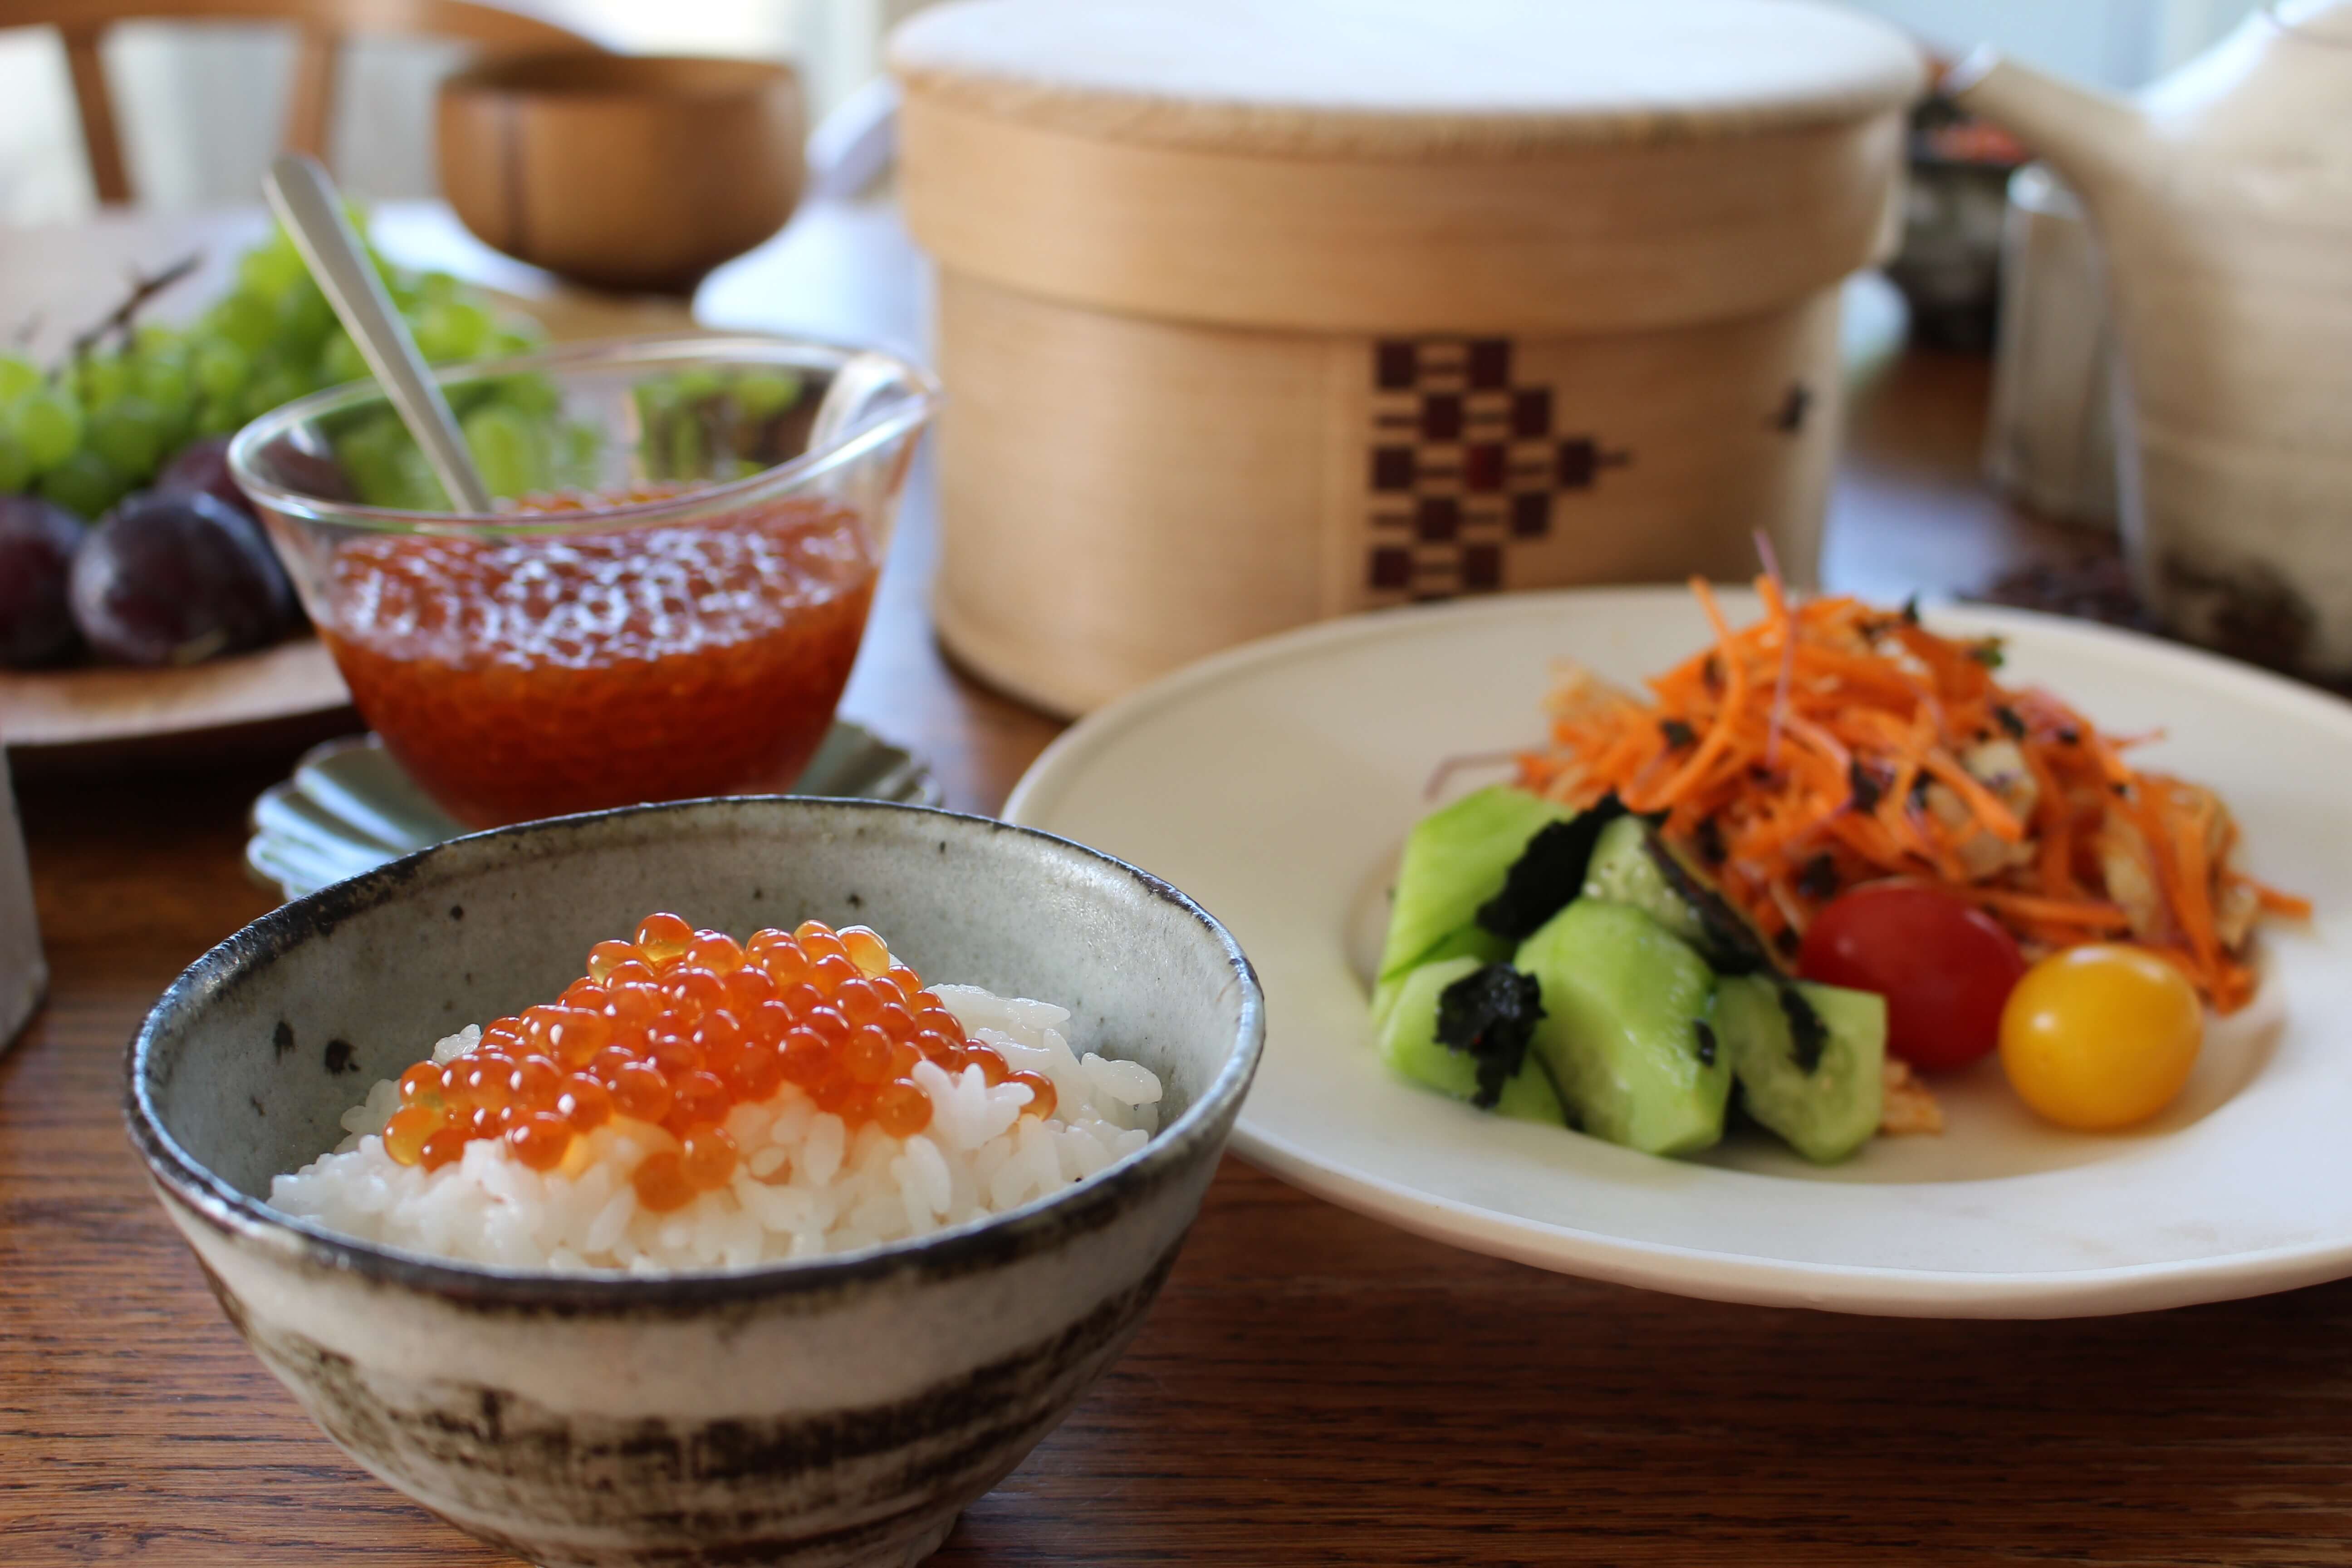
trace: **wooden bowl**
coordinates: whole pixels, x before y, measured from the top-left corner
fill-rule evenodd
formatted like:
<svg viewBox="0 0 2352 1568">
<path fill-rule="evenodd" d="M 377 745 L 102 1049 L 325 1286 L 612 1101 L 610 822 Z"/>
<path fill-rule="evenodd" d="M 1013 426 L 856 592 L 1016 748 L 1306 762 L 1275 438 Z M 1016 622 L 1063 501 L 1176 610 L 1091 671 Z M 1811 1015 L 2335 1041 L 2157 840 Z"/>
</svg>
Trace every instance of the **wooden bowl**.
<svg viewBox="0 0 2352 1568">
<path fill-rule="evenodd" d="M 584 284 L 611 289 L 688 293 L 712 268 L 772 236 L 791 215 L 803 183 L 804 105 L 798 76 L 789 66 L 743 59 L 571 54 L 490 61 L 446 79 L 437 97 L 437 160 L 443 193 L 468 229 L 502 252 Z"/>
</svg>

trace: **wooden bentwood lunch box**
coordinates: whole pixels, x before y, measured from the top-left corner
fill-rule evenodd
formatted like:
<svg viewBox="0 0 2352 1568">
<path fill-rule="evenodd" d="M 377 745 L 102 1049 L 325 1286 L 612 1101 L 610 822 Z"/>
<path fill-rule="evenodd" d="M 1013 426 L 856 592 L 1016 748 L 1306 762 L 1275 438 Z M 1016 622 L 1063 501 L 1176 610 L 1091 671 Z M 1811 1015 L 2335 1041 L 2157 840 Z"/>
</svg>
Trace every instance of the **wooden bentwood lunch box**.
<svg viewBox="0 0 2352 1568">
<path fill-rule="evenodd" d="M 1838 426 L 1838 284 L 1887 252 L 1896 227 L 1905 108 L 1923 86 L 1924 62 L 1900 34 L 1859 15 L 1789 0 L 951 0 L 897 30 L 902 200 L 912 232 L 938 261 L 937 354 L 950 399 L 940 426 L 942 560 L 934 614 L 950 650 L 987 679 L 1053 710 L 1078 713 L 1207 652 L 1324 616 L 1462 593 L 1751 573 L 1759 527 L 1793 578 L 1811 575 Z"/>
</svg>

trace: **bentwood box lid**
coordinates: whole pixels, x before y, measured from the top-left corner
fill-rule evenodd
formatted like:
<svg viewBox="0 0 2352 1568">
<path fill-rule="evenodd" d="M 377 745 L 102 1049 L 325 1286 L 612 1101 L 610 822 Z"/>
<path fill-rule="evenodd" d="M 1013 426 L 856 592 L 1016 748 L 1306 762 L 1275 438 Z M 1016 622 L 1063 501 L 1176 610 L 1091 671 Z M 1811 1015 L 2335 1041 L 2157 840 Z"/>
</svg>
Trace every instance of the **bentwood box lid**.
<svg viewBox="0 0 2352 1568">
<path fill-rule="evenodd" d="M 1901 146 L 1900 112 L 1925 87 L 1924 58 L 1902 34 L 1871 17 L 1810 0 L 953 0 L 917 16 L 893 35 L 889 61 L 903 88 L 904 201 L 916 233 L 947 266 L 1033 292 L 1106 309 L 1239 324 L 1318 329 L 1617 327 L 1719 317 L 1797 297 L 1866 263 L 1887 238 Z"/>
</svg>

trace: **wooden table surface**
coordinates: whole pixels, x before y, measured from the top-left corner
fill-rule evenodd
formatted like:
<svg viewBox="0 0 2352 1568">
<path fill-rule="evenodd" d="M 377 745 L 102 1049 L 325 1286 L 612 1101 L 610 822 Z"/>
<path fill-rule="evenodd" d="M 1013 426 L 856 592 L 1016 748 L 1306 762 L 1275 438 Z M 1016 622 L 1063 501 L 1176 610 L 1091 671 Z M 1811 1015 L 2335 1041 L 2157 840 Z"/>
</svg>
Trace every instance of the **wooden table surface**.
<svg viewBox="0 0 2352 1568">
<path fill-rule="evenodd" d="M 966 1515 L 939 1563 L 1397 1563 L 2318 1564 L 2352 1563 L 2352 1284 L 2170 1313 L 2046 1324 L 1872 1320 L 1705 1304 L 1559 1277 L 1406 1237 L 1307 1197 L 1229 1158 L 1171 1284 L 1132 1351 L 1017 1473 Z M 182 965 L 274 901 L 239 869 L 246 805 L 290 760 L 281 750 L 186 771 L 26 781 L 21 790 L 54 985 L 48 1007 L 0 1069 L 0 1563 L 446 1567 L 503 1561 L 365 1476 L 321 1436 L 235 1338 L 145 1187 L 119 1123 L 121 1047 L 147 1006 Z M 1826 558 L 1832 582 L 1880 593 L 1972 587 L 2006 562 L 2097 546 L 2015 518 L 1975 478 L 1986 376 L 1982 363 L 1905 353 L 1886 366 L 1857 405 Z M 958 677 L 937 653 L 921 608 L 932 540 L 919 505 L 903 530 L 845 710 L 928 754 L 956 806 L 992 809 L 1057 726 Z M 719 316 L 815 309 L 805 293 L 760 280 L 818 276 L 874 237 L 839 229 L 715 279 Z M 904 269 L 869 299 L 886 315 L 911 299 Z"/>
</svg>

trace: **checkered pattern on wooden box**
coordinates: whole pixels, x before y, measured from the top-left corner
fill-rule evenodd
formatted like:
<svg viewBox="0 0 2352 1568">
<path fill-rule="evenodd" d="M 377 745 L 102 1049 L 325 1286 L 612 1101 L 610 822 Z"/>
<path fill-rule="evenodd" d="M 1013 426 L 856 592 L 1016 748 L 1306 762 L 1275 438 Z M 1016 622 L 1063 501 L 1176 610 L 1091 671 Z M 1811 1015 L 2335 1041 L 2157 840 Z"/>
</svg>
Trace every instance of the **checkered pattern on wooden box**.
<svg viewBox="0 0 2352 1568">
<path fill-rule="evenodd" d="M 1631 451 L 1609 446 L 1599 434 L 1558 429 L 1550 386 L 1523 384 L 1514 376 L 1514 343 L 1502 338 L 1416 338 L 1376 341 L 1371 356 L 1368 548 L 1363 589 L 1374 604 L 1434 598 L 1507 588 L 1512 544 L 1548 537 L 1578 496 L 1603 482 L 1605 471 L 1631 462 Z"/>
</svg>

